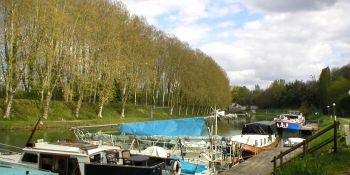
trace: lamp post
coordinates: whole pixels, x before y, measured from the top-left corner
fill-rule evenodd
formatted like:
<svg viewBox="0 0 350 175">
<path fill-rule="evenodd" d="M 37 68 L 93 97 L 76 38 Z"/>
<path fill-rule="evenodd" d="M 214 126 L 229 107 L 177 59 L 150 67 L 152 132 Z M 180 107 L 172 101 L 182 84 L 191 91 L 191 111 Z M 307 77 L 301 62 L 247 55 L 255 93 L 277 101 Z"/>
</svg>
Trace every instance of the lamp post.
<svg viewBox="0 0 350 175">
<path fill-rule="evenodd" d="M 334 120 L 336 120 L 335 111 L 335 105 L 337 104 L 333 103 L 333 112 Z"/>
<path fill-rule="evenodd" d="M 329 105 L 327 106 L 328 112 L 328 117 L 329 115 Z"/>
</svg>

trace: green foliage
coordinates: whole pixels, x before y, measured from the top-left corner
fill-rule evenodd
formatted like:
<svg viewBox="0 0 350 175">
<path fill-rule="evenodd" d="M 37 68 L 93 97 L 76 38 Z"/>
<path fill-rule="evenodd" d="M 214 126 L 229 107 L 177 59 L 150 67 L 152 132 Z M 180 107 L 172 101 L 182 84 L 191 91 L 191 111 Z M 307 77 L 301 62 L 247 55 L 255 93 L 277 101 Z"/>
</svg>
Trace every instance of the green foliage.
<svg viewBox="0 0 350 175">
<path fill-rule="evenodd" d="M 322 71 L 319 78 L 319 90 L 318 94 L 320 98 L 319 97 L 320 101 L 321 109 L 323 109 L 323 113 L 325 113 L 327 109 L 326 106 L 329 105 L 330 101 L 329 88 L 331 84 L 331 76 L 329 67 L 325 67 L 327 68 L 322 69 Z"/>
<path fill-rule="evenodd" d="M 350 174 L 350 163 L 348 159 L 350 155 L 350 147 L 345 144 L 344 133 L 341 129 L 339 129 L 337 133 L 337 153 L 333 152 L 334 148 L 333 142 L 330 143 L 318 150 L 304 158 L 297 158 L 292 160 L 276 170 L 273 174 L 276 175 L 290 175 L 299 174 L 314 175 L 346 174 Z M 329 130 L 329 131 L 313 140 L 309 145 L 310 148 L 320 144 L 323 141 L 330 137 L 334 134 L 334 129 Z M 321 124 L 318 131 L 320 131 L 324 128 L 334 124 L 334 119 L 324 115 L 317 118 L 319 119 Z M 340 128 L 341 128 L 345 125 L 349 125 L 349 119 L 344 120 L 340 118 L 336 119 L 340 122 Z"/>
<path fill-rule="evenodd" d="M 321 175 L 330 175 L 333 173 L 329 173 L 325 167 L 327 163 L 320 160 L 321 159 L 308 157 L 303 159 L 299 158 L 293 160 L 286 165 L 274 172 L 274 175 Z"/>
</svg>

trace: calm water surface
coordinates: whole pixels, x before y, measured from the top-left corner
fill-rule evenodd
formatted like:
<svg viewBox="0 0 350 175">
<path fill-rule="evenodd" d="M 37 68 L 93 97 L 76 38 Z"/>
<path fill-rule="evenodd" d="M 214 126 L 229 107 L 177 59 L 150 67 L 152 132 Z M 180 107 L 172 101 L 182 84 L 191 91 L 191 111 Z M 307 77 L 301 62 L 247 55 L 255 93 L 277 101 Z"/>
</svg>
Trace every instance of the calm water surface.
<svg viewBox="0 0 350 175">
<path fill-rule="evenodd" d="M 218 120 L 218 129 L 217 134 L 223 136 L 227 136 L 241 134 L 241 130 L 244 124 L 256 121 L 267 120 L 273 120 L 273 117 L 259 116 L 252 116 L 248 117 L 244 116 L 240 116 L 236 119 L 224 120 Z M 20 149 L 24 147 L 28 139 L 31 134 L 31 130 L 16 130 L 14 131 L 1 131 L 0 138 L 0 152 L 4 150 L 9 150 L 17 152 L 21 151 Z M 43 139 L 46 141 L 52 141 L 68 139 L 72 139 L 77 142 L 74 132 L 69 129 L 49 129 L 37 130 L 33 136 L 31 142 L 38 139 Z M 283 131 L 280 135 L 281 140 L 279 146 L 283 145 L 285 139 L 289 137 L 298 137 L 298 131 Z M 116 130 L 119 128 L 109 128 L 109 130 Z M 14 146 L 19 148 L 10 147 L 6 145 Z M 91 130 L 88 131 L 92 132 Z"/>
</svg>

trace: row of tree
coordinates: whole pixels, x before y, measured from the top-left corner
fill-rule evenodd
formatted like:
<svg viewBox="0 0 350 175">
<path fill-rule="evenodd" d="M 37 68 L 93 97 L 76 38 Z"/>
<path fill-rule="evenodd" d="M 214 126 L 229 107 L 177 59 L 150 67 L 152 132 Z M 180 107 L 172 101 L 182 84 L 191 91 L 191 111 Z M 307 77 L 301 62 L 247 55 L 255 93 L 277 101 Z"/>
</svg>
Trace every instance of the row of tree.
<svg viewBox="0 0 350 175">
<path fill-rule="evenodd" d="M 121 117 L 124 117 L 124 106 L 128 101 L 138 104 L 175 107 L 181 111 L 182 106 L 187 108 L 196 106 L 208 111 L 213 106 L 226 106 L 231 103 L 229 81 L 225 72 L 212 58 L 198 49 L 192 49 L 187 43 L 180 40 L 175 36 L 167 34 L 148 24 L 145 18 L 134 15 L 130 15 L 124 4 L 115 1 L 103 0 L 6 0 L 0 0 L 1 34 L 0 64 L 1 76 L 1 90 L 4 101 L 4 118 L 10 118 L 11 108 L 14 98 L 30 98 L 40 101 L 43 118 L 48 118 L 48 111 L 52 99 L 75 103 L 75 116 L 78 117 L 81 104 L 84 101 L 98 104 L 99 108 L 97 116 L 102 117 L 103 106 L 110 101 L 121 102 L 123 107 L 119 112 Z"/>
<path fill-rule="evenodd" d="M 324 114 L 344 116 L 350 116 L 350 63 L 339 68 L 333 68 L 331 71 L 329 67 L 324 68 L 320 74 L 319 78 L 317 81 L 314 75 L 311 75 L 309 80 L 305 82 L 302 80 L 296 80 L 293 82 L 286 82 L 282 79 L 273 81 L 267 89 L 260 89 L 259 85 L 255 85 L 255 89 L 251 90 L 247 89 L 246 87 L 234 86 L 231 91 L 233 97 L 233 101 L 245 105 L 257 105 L 261 108 L 281 108 L 300 109 L 305 113 L 310 115 L 316 112 L 321 112 Z M 334 102 L 335 106 L 332 106 Z"/>
</svg>

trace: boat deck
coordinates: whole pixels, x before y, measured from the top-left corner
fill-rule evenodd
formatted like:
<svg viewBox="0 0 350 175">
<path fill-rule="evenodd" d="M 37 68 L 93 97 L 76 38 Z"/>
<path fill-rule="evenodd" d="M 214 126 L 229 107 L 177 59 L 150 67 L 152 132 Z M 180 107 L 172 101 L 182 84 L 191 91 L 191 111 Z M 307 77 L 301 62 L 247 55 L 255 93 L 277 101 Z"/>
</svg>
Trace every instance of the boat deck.
<svg viewBox="0 0 350 175">
<path fill-rule="evenodd" d="M 273 171 L 274 166 L 272 161 L 274 157 L 275 156 L 279 155 L 281 151 L 285 151 L 289 149 L 290 148 L 280 147 L 274 147 L 276 148 L 271 148 L 257 155 L 255 155 L 247 160 L 241 163 L 236 165 L 229 169 L 219 174 L 222 175 L 229 175 L 233 174 L 238 175 L 269 175 L 274 172 Z M 300 149 L 296 149 L 298 150 L 292 152 L 292 153 L 288 154 L 284 160 L 288 160 L 295 157 L 303 151 Z M 278 163 L 279 165 L 279 160 Z"/>
</svg>

